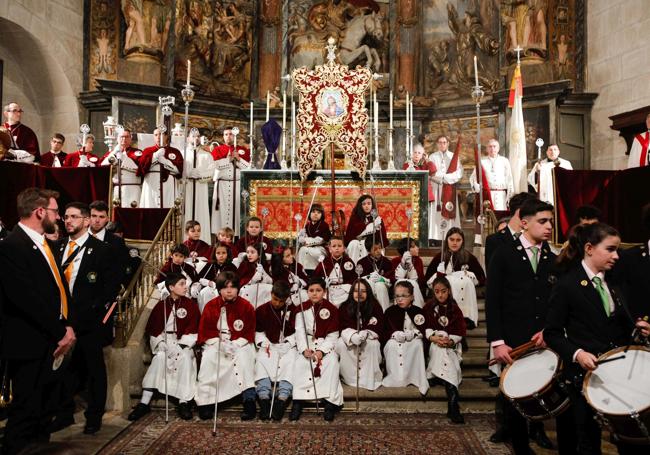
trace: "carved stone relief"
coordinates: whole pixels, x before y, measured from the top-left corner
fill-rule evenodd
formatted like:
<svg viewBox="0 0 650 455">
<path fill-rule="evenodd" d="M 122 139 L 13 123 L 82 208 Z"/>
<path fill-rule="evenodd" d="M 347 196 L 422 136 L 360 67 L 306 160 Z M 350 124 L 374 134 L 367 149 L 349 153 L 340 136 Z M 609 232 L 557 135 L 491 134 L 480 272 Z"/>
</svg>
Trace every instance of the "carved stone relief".
<svg viewBox="0 0 650 455">
<path fill-rule="evenodd" d="M 153 59 L 160 62 L 164 55 L 170 30 L 172 15 L 172 0 L 121 0 L 121 7 L 126 26 L 124 38 L 124 54 L 127 59 Z"/>
<path fill-rule="evenodd" d="M 116 79 L 117 75 L 117 47 L 118 39 L 116 30 L 118 30 L 118 18 L 117 11 L 120 3 L 116 0 L 100 0 L 96 2 L 91 2 L 91 10 L 90 14 L 91 18 L 90 37 L 89 69 L 88 73 L 90 82 L 89 87 L 95 88 L 95 79 Z"/>
</svg>

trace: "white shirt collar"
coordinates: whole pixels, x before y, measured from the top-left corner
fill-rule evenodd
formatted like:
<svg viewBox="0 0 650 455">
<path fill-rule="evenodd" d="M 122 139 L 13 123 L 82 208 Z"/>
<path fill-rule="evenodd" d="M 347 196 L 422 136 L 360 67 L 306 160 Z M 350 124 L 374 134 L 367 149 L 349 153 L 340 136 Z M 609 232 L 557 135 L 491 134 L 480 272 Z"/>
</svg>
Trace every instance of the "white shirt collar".
<svg viewBox="0 0 650 455">
<path fill-rule="evenodd" d="M 599 277 L 603 283 L 605 282 L 604 278 L 604 274 L 601 272 L 599 272 L 595 274 L 593 272 L 588 266 L 585 262 L 586 261 L 582 260 L 581 263 L 590 281 L 592 281 L 594 277 Z"/>
<path fill-rule="evenodd" d="M 105 236 L 106 232 L 106 228 L 102 228 L 101 230 L 94 234 L 95 235 L 93 236 L 102 241 L 104 241 Z"/>
<path fill-rule="evenodd" d="M 21 222 L 17 223 L 25 232 L 36 244 L 41 246 L 44 244 L 45 238 L 43 234 L 41 234 L 34 230 L 26 226 L 26 225 Z"/>
<path fill-rule="evenodd" d="M 80 247 L 84 245 L 89 237 L 89 233 L 87 229 L 86 231 L 82 236 L 75 240 L 74 241 L 77 246 Z M 70 238 L 68 238 L 68 245 L 72 239 Z"/>
</svg>

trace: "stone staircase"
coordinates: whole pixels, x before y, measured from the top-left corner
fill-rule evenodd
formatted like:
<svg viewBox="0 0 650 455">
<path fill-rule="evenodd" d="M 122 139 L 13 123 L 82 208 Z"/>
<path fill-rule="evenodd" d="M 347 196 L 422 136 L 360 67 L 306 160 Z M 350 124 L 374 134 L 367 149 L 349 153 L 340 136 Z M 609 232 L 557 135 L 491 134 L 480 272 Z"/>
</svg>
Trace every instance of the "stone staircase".
<svg viewBox="0 0 650 455">
<path fill-rule="evenodd" d="M 466 338 L 469 348 L 463 355 L 463 380 L 460 386 L 461 410 L 465 413 L 489 413 L 494 411 L 494 401 L 498 388 L 489 386 L 482 378 L 488 375 L 486 354 L 488 347 L 486 339 L 485 314 L 485 303 L 482 297 L 484 289 L 478 289 L 479 326 L 469 332 Z M 380 387 L 377 391 L 359 390 L 359 412 L 428 413 L 445 413 L 447 409 L 447 402 L 444 386 L 437 385 L 429 389 L 427 395 L 423 398 L 414 386 L 399 388 L 388 388 Z M 344 412 L 354 412 L 356 408 L 356 388 L 344 385 Z M 137 404 L 141 395 L 141 385 L 132 381 L 129 388 L 131 406 Z M 420 252 L 426 267 L 438 249 L 422 248 Z M 156 395 L 152 403 L 153 408 L 164 408 L 164 398 Z M 151 360 L 147 349 L 142 357 L 145 370 Z M 225 408 L 238 410 L 241 406 L 237 403 L 233 404 L 228 403 Z M 398 254 L 389 250 L 386 255 L 390 256 Z"/>
</svg>

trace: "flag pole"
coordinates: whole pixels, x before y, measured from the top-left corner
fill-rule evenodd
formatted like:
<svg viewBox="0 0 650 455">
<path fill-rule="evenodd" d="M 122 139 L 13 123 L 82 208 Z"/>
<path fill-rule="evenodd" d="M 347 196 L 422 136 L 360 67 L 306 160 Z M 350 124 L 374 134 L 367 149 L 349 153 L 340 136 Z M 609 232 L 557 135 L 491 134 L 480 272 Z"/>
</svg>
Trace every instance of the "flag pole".
<svg viewBox="0 0 650 455">
<path fill-rule="evenodd" d="M 480 105 L 485 94 L 479 82 L 477 64 L 477 57 L 474 55 L 474 62 L 475 84 L 471 93 L 472 98 L 475 102 L 476 108 L 477 127 L 476 132 L 477 154 L 478 155 L 476 167 L 477 179 L 479 186 L 479 214 L 477 218 L 477 227 L 478 232 L 475 236 L 474 243 L 479 245 L 483 245 L 483 227 L 485 223 L 485 217 L 483 213 L 483 182 L 481 156 L 481 110 Z"/>
</svg>

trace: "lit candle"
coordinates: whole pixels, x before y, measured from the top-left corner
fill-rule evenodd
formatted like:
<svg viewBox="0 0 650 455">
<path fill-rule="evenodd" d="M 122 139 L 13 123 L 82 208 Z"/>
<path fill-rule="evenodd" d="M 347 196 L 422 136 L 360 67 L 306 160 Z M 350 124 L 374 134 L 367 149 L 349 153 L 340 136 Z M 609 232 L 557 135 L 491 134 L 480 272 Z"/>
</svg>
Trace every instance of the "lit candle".
<svg viewBox="0 0 650 455">
<path fill-rule="evenodd" d="M 475 54 L 474 59 L 474 64 L 475 82 L 475 86 L 479 86 L 478 72 L 477 67 L 477 57 Z"/>
<path fill-rule="evenodd" d="M 293 158 L 295 155 L 295 151 L 296 131 L 296 120 L 295 116 L 296 116 L 295 110 L 296 104 L 295 102 L 292 102 L 292 134 L 291 152 L 292 160 L 293 162 Z"/>
<path fill-rule="evenodd" d="M 191 60 L 187 60 L 187 83 L 186 85 L 190 86 L 191 74 Z"/>
<path fill-rule="evenodd" d="M 393 130 L 393 93 L 391 89 L 389 97 L 389 129 Z"/>
<path fill-rule="evenodd" d="M 374 105 L 373 103 L 374 109 L 374 117 L 375 135 L 379 134 L 378 133 L 378 103 L 376 97 L 376 92 L 374 95 Z"/>
<path fill-rule="evenodd" d="M 266 120 L 264 121 L 268 122 L 269 120 L 270 99 L 270 93 L 267 89 L 266 106 Z"/>
</svg>

